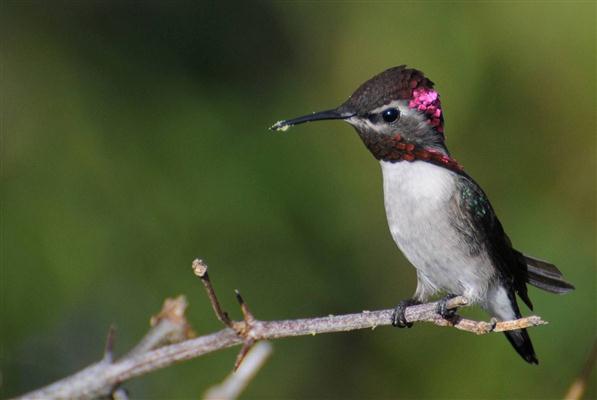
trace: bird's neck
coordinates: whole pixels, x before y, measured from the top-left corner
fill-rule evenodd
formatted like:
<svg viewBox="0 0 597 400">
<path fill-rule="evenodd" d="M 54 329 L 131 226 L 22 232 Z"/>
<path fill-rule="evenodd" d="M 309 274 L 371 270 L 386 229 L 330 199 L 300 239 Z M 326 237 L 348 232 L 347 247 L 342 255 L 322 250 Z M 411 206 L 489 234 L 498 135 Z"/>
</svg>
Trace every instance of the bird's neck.
<svg viewBox="0 0 597 400">
<path fill-rule="evenodd" d="M 376 159 L 391 162 L 404 162 L 423 161 L 440 166 L 457 173 L 461 173 L 464 169 L 458 162 L 451 157 L 443 141 L 430 144 L 424 144 L 414 143 L 407 140 L 399 134 L 389 135 L 370 134 L 359 132 L 359 135 L 367 147 Z"/>
</svg>

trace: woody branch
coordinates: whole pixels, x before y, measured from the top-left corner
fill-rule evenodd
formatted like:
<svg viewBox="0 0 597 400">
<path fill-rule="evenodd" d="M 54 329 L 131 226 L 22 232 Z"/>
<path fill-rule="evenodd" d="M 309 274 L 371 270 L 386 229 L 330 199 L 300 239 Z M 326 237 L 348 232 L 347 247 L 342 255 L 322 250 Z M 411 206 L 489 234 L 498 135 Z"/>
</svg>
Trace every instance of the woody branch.
<svg viewBox="0 0 597 400">
<path fill-rule="evenodd" d="M 196 259 L 193 263 L 193 271 L 201 279 L 217 318 L 225 325 L 224 329 L 211 334 L 189 339 L 193 332 L 184 316 L 186 301 L 182 296 L 174 300 L 167 300 L 161 313 L 156 317 L 152 328 L 138 346 L 119 359 L 114 360 L 111 350 L 114 335 L 110 335 L 105 355 L 102 360 L 68 377 L 45 387 L 23 395 L 18 399 L 55 398 L 75 398 L 88 399 L 109 396 L 115 393 L 123 382 L 182 361 L 199 357 L 212 352 L 238 345 L 243 345 L 235 363 L 235 370 L 241 364 L 246 354 L 257 341 L 299 336 L 367 329 L 391 325 L 393 310 L 363 311 L 359 313 L 312 318 L 271 321 L 262 321 L 255 318 L 241 296 L 236 292 L 243 315 L 243 321 L 233 321 L 221 307 L 208 275 L 206 263 Z M 548 323 L 536 315 L 510 321 L 490 322 L 469 320 L 458 316 L 448 321 L 437 313 L 438 301 L 423 304 L 410 306 L 405 309 L 405 318 L 407 322 L 425 321 L 440 326 L 452 327 L 479 335 L 531 327 Z M 459 296 L 448 300 L 447 309 L 453 309 L 468 305 L 467 298 Z"/>
</svg>

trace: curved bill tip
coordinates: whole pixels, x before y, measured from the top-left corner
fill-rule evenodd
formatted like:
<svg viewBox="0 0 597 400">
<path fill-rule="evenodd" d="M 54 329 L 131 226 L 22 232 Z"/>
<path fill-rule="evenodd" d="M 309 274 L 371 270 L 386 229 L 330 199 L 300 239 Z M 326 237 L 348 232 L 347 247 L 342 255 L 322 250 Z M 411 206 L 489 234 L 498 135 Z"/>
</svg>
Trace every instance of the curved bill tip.
<svg viewBox="0 0 597 400">
<path fill-rule="evenodd" d="M 346 119 L 352 117 L 355 113 L 343 113 L 335 109 L 331 109 L 333 110 L 328 110 L 319 112 L 315 112 L 311 114 L 287 120 L 282 120 L 277 122 L 272 126 L 269 129 L 273 131 L 286 131 L 292 126 L 307 122 L 323 120 Z"/>
</svg>

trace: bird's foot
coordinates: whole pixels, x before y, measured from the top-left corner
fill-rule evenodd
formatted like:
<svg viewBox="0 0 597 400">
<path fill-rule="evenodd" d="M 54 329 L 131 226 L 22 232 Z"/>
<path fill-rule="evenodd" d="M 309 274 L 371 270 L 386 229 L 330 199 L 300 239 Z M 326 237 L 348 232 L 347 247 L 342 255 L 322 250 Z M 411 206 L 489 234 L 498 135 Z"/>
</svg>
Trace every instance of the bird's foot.
<svg viewBox="0 0 597 400">
<path fill-rule="evenodd" d="M 407 299 L 400 302 L 396 307 L 393 313 L 392 318 L 392 326 L 400 328 L 412 328 L 413 324 L 406 321 L 405 312 L 406 308 L 410 306 L 419 304 L 421 303 L 414 299 Z"/>
<path fill-rule="evenodd" d="M 439 300 L 436 311 L 437 313 L 447 320 L 453 320 L 456 315 L 457 310 L 456 308 L 448 309 L 447 305 L 449 300 L 457 296 L 453 294 L 449 294 Z"/>
<path fill-rule="evenodd" d="M 493 332 L 495 329 L 497 325 L 498 321 L 498 319 L 494 317 L 492 317 L 489 322 L 491 324 L 490 331 L 491 332 Z"/>
</svg>

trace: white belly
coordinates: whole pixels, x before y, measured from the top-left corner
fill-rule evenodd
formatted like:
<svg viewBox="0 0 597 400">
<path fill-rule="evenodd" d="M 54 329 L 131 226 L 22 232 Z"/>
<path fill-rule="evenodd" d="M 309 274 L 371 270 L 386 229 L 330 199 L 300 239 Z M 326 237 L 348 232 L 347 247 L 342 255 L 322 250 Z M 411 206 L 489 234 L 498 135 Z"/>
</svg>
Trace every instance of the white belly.
<svg viewBox="0 0 597 400">
<path fill-rule="evenodd" d="M 418 284 L 415 299 L 424 300 L 438 291 L 464 295 L 474 302 L 482 300 L 494 275 L 494 269 L 485 252 L 472 256 L 464 237 L 453 226 L 449 210 L 455 210 L 456 175 L 447 169 L 422 161 L 393 163 L 381 161 L 383 175 L 384 197 L 386 212 L 392 237 L 406 257 L 417 268 Z"/>
</svg>

